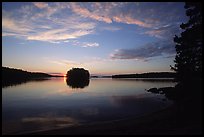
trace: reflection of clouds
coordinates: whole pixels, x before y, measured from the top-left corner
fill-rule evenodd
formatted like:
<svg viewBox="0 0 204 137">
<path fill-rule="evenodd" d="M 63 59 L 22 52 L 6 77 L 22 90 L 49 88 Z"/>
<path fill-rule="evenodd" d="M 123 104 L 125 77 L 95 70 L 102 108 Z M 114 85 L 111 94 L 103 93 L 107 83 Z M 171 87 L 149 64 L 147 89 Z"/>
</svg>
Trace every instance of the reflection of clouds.
<svg viewBox="0 0 204 137">
<path fill-rule="evenodd" d="M 81 111 L 82 114 L 87 115 L 97 115 L 99 112 L 97 108 L 93 108 L 89 107 L 90 108 L 83 108 Z"/>
<path fill-rule="evenodd" d="M 48 127 L 54 127 L 52 126 L 56 127 L 69 126 L 80 124 L 79 123 L 76 119 L 69 117 L 63 117 L 47 116 L 41 116 L 37 117 L 27 117 L 22 119 L 22 122 L 25 123 L 29 123 L 38 124 L 43 127 L 45 128 Z"/>
</svg>

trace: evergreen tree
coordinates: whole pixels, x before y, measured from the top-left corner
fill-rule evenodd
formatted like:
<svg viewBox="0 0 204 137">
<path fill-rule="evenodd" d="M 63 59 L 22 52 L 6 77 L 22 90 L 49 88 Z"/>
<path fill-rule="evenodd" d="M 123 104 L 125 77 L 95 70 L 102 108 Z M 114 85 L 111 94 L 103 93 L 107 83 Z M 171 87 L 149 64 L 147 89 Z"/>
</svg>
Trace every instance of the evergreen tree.
<svg viewBox="0 0 204 137">
<path fill-rule="evenodd" d="M 201 79 L 202 71 L 202 43 L 203 45 L 202 38 L 202 3 L 197 3 L 187 2 L 184 7 L 186 10 L 186 15 L 190 17 L 189 21 L 186 23 L 181 23 L 180 28 L 184 30 L 181 34 L 181 36 L 180 37 L 176 36 L 174 37 L 174 41 L 176 44 L 176 50 L 177 54 L 174 61 L 175 62 L 175 66 L 171 68 L 177 72 L 177 80 L 181 82 L 188 80 L 194 80 Z"/>
</svg>

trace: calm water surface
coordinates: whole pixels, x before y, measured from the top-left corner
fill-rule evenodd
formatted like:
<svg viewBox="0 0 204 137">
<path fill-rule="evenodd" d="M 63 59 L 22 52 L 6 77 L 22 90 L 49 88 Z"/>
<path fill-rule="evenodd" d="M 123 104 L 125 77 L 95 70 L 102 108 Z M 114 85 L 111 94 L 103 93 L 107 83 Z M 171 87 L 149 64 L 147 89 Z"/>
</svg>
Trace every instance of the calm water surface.
<svg viewBox="0 0 204 137">
<path fill-rule="evenodd" d="M 91 79 L 88 86 L 84 88 L 72 88 L 68 86 L 65 78 L 52 78 L 52 79 L 41 81 L 35 81 L 24 83 L 19 85 L 2 88 L 2 128 L 3 134 L 12 134 L 57 128 L 66 127 L 95 122 L 107 121 L 146 115 L 164 108 L 174 103 L 166 99 L 164 95 L 153 94 L 144 90 L 154 87 L 159 88 L 159 87 L 174 86 L 175 83 L 168 81 L 148 81 L 129 79 Z"/>
</svg>

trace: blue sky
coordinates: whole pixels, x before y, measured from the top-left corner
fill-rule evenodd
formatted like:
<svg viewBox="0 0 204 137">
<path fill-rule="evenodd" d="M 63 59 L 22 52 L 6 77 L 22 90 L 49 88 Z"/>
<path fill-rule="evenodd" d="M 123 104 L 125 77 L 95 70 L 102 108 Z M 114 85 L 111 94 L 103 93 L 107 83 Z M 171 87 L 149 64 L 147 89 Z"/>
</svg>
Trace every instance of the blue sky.
<svg viewBox="0 0 204 137">
<path fill-rule="evenodd" d="M 185 14 L 184 3 L 180 2 L 136 2 L 132 3 L 128 2 L 94 2 L 90 3 L 58 2 L 51 3 L 37 2 L 28 2 L 8 3 L 2 2 L 2 66 L 18 68 L 30 71 L 39 71 L 49 73 L 65 73 L 73 67 L 82 67 L 88 69 L 91 74 L 102 74 L 107 75 L 125 73 L 138 73 L 158 71 L 170 71 L 170 65 L 174 65 L 175 51 L 175 45 L 172 41 L 175 34 L 180 34 L 181 30 L 178 26 L 183 22 L 187 22 L 188 19 Z"/>
</svg>

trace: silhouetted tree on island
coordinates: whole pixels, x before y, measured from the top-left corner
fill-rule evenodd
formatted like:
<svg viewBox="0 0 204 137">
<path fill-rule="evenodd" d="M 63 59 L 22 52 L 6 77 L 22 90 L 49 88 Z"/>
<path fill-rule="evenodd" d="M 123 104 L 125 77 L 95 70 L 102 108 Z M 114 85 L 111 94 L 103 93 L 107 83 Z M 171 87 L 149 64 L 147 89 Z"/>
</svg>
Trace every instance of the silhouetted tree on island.
<svg viewBox="0 0 204 137">
<path fill-rule="evenodd" d="M 68 71 L 66 77 L 67 75 L 66 83 L 67 81 L 67 85 L 73 88 L 84 88 L 84 87 L 89 85 L 89 80 L 90 76 L 89 71 L 82 68 L 72 68 L 72 69 Z"/>
<path fill-rule="evenodd" d="M 179 27 L 185 31 L 183 32 L 182 32 L 180 37 L 176 36 L 174 37 L 174 41 L 176 44 L 176 50 L 177 54 L 175 58 L 175 66 L 171 68 L 176 71 L 177 75 L 177 80 L 181 82 L 183 82 L 191 80 L 196 80 L 201 79 L 202 75 L 202 43 L 203 45 L 202 38 L 202 4 L 200 3 L 193 3 L 187 2 L 185 5 L 186 11 L 186 15 L 190 17 L 189 21 L 186 24 L 182 23 Z"/>
</svg>

